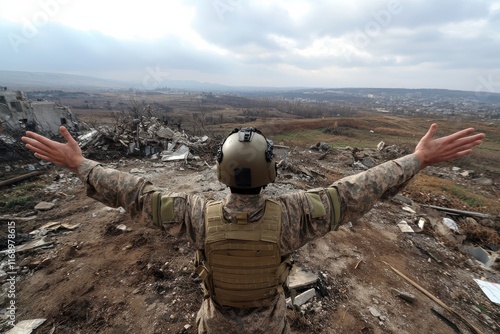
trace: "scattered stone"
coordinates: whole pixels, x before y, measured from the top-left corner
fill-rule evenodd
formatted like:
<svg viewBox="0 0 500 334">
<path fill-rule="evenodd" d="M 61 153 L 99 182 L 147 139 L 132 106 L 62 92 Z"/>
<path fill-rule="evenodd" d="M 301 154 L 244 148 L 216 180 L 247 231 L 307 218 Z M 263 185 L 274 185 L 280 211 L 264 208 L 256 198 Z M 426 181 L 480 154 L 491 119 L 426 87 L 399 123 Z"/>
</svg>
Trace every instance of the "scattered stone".
<svg viewBox="0 0 500 334">
<path fill-rule="evenodd" d="M 392 291 L 395 295 L 396 296 L 408 302 L 413 303 L 415 300 L 416 302 L 416 297 L 413 295 L 409 293 L 398 290 L 394 288 L 391 288 L 391 293 Z"/>
<path fill-rule="evenodd" d="M 473 180 L 476 183 L 480 185 L 487 186 L 492 186 L 493 184 L 493 180 L 489 178 L 481 177 L 482 178 L 477 178 Z"/>
<path fill-rule="evenodd" d="M 369 157 L 365 157 L 361 162 L 363 165 L 369 168 L 376 166 L 376 163 L 373 158 Z"/>
<path fill-rule="evenodd" d="M 368 170 L 369 168 L 360 162 L 359 161 L 355 161 L 353 164 L 353 166 L 359 168 L 359 169 Z"/>
<path fill-rule="evenodd" d="M 479 247 L 468 247 L 467 249 L 467 253 L 475 258 L 488 267 L 492 265 L 494 263 L 495 259 L 486 251 L 483 248 Z"/>
<path fill-rule="evenodd" d="M 135 174 L 143 174 L 147 172 L 143 169 L 139 168 L 132 168 L 130 171 L 130 173 Z"/>
<path fill-rule="evenodd" d="M 378 318 L 382 316 L 378 310 L 374 307 L 370 307 L 369 310 L 370 312 L 373 316 Z"/>
<path fill-rule="evenodd" d="M 465 171 L 459 174 L 463 177 L 469 177 L 470 176 L 470 172 L 469 171 Z"/>
<path fill-rule="evenodd" d="M 403 206 L 402 209 L 404 211 L 414 214 L 416 214 L 416 211 L 411 208 L 407 206 Z"/>
<path fill-rule="evenodd" d="M 426 222 L 427 221 L 423 218 L 419 218 L 418 222 L 418 226 L 420 230 L 423 230 Z"/>
<path fill-rule="evenodd" d="M 414 233 L 414 230 L 407 224 L 409 223 L 404 220 L 402 220 L 396 225 L 400 228 L 401 232 L 408 233 Z"/>
<path fill-rule="evenodd" d="M 294 300 L 293 305 L 296 306 L 300 306 L 304 304 L 316 296 L 316 294 L 315 289 L 311 288 L 300 294 L 295 297 Z M 291 298 L 287 298 L 286 301 L 287 307 L 292 308 L 292 303 Z"/>
<path fill-rule="evenodd" d="M 444 225 L 448 227 L 451 230 L 455 232 L 458 232 L 458 226 L 456 222 L 450 218 L 445 217 L 442 221 L 443 221 Z"/>
<path fill-rule="evenodd" d="M 47 320 L 42 318 L 41 318 L 39 319 L 35 319 L 19 321 L 15 326 L 6 332 L 6 334 L 30 334 L 34 330 L 37 328 Z"/>
<path fill-rule="evenodd" d="M 33 208 L 36 210 L 43 211 L 47 211 L 53 209 L 55 206 L 55 204 L 50 202 L 45 202 L 43 201 L 39 203 Z"/>
<path fill-rule="evenodd" d="M 289 281 L 288 285 L 290 289 L 304 289 L 306 288 L 315 286 L 318 279 L 318 278 L 317 274 L 316 274 L 302 270 L 301 268 L 296 268 L 298 269 L 294 273 L 289 276 Z"/>
<path fill-rule="evenodd" d="M 377 148 L 378 151 L 382 151 L 386 145 L 384 141 L 382 141 L 378 143 Z"/>
<path fill-rule="evenodd" d="M 116 226 L 117 229 L 123 232 L 126 232 L 127 230 L 127 226 L 124 224 L 120 224 Z"/>
</svg>

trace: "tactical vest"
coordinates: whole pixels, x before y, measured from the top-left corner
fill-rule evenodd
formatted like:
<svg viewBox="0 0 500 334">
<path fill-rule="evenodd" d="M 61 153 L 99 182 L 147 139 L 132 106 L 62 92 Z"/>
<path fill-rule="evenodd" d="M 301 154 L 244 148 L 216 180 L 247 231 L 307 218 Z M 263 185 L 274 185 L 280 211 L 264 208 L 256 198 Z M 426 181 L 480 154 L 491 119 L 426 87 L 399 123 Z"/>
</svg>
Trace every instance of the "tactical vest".
<svg viewBox="0 0 500 334">
<path fill-rule="evenodd" d="M 278 294 L 283 291 L 283 286 L 286 282 L 291 266 L 291 261 L 289 257 L 282 261 L 280 256 L 279 241 L 281 230 L 281 206 L 273 200 L 266 200 L 265 210 L 263 215 L 259 221 L 250 223 L 247 220 L 247 212 L 240 212 L 236 214 L 237 223 L 230 223 L 224 220 L 221 201 L 207 203 L 205 223 L 206 238 L 204 251 L 198 252 L 198 273 L 203 280 L 204 289 L 207 297 L 209 296 L 220 305 L 242 308 L 270 306 Z"/>
</svg>

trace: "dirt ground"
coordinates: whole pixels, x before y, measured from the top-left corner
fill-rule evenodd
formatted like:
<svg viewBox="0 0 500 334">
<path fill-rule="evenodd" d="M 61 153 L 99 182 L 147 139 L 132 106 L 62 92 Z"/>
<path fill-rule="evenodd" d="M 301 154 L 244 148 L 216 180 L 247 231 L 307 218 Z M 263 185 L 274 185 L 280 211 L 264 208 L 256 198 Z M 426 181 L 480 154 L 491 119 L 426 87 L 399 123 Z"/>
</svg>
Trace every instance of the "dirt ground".
<svg viewBox="0 0 500 334">
<path fill-rule="evenodd" d="M 40 200 L 56 202 L 53 209 L 37 213 L 34 220 L 16 222 L 18 238 L 48 222 L 56 222 L 81 225 L 72 231 L 61 229 L 44 236 L 54 245 L 18 254 L 19 273 L 16 288 L 17 320 L 40 318 L 48 319 L 33 333 L 196 333 L 195 317 L 202 297 L 198 280 L 193 273 L 194 248 L 186 241 L 166 235 L 162 231 L 137 224 L 118 209 L 107 207 L 85 196 L 84 188 L 74 174 L 54 167 L 39 179 L 51 186 L 39 192 Z M 402 210 L 402 203 L 396 200 L 381 202 L 360 220 L 328 234 L 308 244 L 294 254 L 295 265 L 318 275 L 317 296 L 298 312 L 287 310 L 293 333 L 440 333 L 473 332 L 463 321 L 426 296 L 390 268 L 399 270 L 463 317 L 482 333 L 497 333 L 500 329 L 500 306 L 492 303 L 474 281 L 474 277 L 500 283 L 498 264 L 486 268 L 475 263 L 470 264 L 461 244 L 453 244 L 435 232 L 429 224 L 419 233 L 402 233 L 396 224 L 402 219 L 411 220 L 416 217 L 443 217 L 444 213 L 424 211 L 414 203 L 415 214 Z M 216 179 L 212 161 L 201 163 L 143 161 L 122 159 L 110 165 L 124 171 L 138 169 L 138 174 L 167 189 L 185 192 L 200 192 L 211 198 L 222 198 L 227 192 Z M 356 171 L 337 156 L 303 149 L 280 152 L 292 166 L 306 166 L 311 175 L 289 170 L 281 170 L 276 182 L 265 190 L 269 195 L 277 195 L 287 191 L 325 186 L 334 180 Z M 416 296 L 412 303 L 396 296 L 391 288 Z M 456 325 L 456 329 L 430 310 L 434 309 Z M 424 198 L 423 194 L 413 194 L 409 191 L 402 194 L 408 198 Z M 14 213 L 31 216 L 32 207 Z M 498 192 L 494 185 L 480 189 L 486 192 Z M 3 232 L 8 221 L 4 218 L 0 223 Z M 439 204 L 432 201 L 432 196 L 427 196 L 430 204 Z M 375 308 L 381 315 L 373 315 Z"/>
</svg>

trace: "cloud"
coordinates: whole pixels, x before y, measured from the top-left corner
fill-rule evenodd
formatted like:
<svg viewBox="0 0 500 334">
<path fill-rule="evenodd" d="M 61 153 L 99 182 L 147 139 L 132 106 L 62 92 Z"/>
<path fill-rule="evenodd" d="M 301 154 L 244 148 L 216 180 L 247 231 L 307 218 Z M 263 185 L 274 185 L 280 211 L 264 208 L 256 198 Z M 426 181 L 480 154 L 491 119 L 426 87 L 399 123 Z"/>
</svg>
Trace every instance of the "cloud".
<svg viewBox="0 0 500 334">
<path fill-rule="evenodd" d="M 212 0 L 208 1 L 176 0 L 174 4 L 156 8 L 152 1 L 143 6 L 118 3 L 128 15 L 122 18 L 112 5 L 93 9 L 101 11 L 95 18 L 96 24 L 94 29 L 87 25 L 83 31 L 77 24 L 70 27 L 66 24 L 81 10 L 82 3 L 71 2 L 49 21 L 37 26 L 36 32 L 27 33 L 26 21 L 0 21 L 0 34 L 3 46 L 0 51 L 0 68 L 29 71 L 46 71 L 111 76 L 115 78 L 140 80 L 150 68 L 157 68 L 176 79 L 215 80 L 227 84 L 304 85 L 321 85 L 345 82 L 362 85 L 371 82 L 380 84 L 398 82 L 430 87 L 439 82 L 441 88 L 473 87 L 476 83 L 469 80 L 485 73 L 491 75 L 499 74 L 498 50 L 500 42 L 500 1 L 469 0 L 345 1 L 318 0 L 313 2 L 304 0 L 272 1 Z M 115 30 L 106 27 L 114 24 L 121 29 L 137 27 L 121 34 L 133 37 L 123 38 L 112 34 Z M 448 80 L 435 80 L 436 73 L 445 73 Z M 91 13 L 92 8 L 85 7 L 85 13 Z M 155 24 L 146 24 L 149 17 Z M 164 21 L 161 12 L 166 12 Z"/>
</svg>

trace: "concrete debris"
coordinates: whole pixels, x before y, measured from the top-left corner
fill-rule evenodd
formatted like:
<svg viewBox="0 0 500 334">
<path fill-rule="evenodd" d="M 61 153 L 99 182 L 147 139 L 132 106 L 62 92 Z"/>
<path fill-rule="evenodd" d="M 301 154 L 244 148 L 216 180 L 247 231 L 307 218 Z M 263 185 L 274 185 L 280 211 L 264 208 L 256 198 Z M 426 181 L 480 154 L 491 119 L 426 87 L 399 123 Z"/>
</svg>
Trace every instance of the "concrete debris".
<svg viewBox="0 0 500 334">
<path fill-rule="evenodd" d="M 417 224 L 421 231 L 422 229 L 423 231 L 426 222 L 427 221 L 423 218 L 419 218 L 418 222 Z"/>
<path fill-rule="evenodd" d="M 29 235 L 33 237 L 32 238 L 36 239 L 40 238 L 44 236 L 49 232 L 55 232 L 61 229 L 67 230 L 70 231 L 74 230 L 79 227 L 80 227 L 81 223 L 73 224 L 64 223 L 56 222 L 49 222 L 34 230 L 29 233 Z"/>
<path fill-rule="evenodd" d="M 385 147 L 386 145 L 384 141 L 382 141 L 378 143 L 377 148 L 378 151 L 382 151 Z"/>
<path fill-rule="evenodd" d="M 456 222 L 453 219 L 445 217 L 442 221 L 443 221 L 444 225 L 454 232 L 458 232 L 458 226 Z"/>
<path fill-rule="evenodd" d="M 294 299 L 293 303 L 292 305 L 292 301 L 290 297 L 286 299 L 286 301 L 287 307 L 292 308 L 295 306 L 299 307 L 306 303 L 310 300 L 316 296 L 316 294 L 315 289 L 311 288 L 302 293 L 297 295 Z"/>
<path fill-rule="evenodd" d="M 471 173 L 470 171 L 465 171 L 459 174 L 463 177 L 469 177 Z"/>
<path fill-rule="evenodd" d="M 382 316 L 380 312 L 374 307 L 370 307 L 369 310 L 370 312 L 373 316 L 378 318 Z"/>
<path fill-rule="evenodd" d="M 407 206 L 403 206 L 402 209 L 402 210 L 412 214 L 416 214 L 416 211 L 411 208 Z"/>
<path fill-rule="evenodd" d="M 468 254 L 476 259 L 481 262 L 484 266 L 489 267 L 495 262 L 495 260 L 496 256 L 491 256 L 487 251 L 480 247 L 467 247 L 466 249 Z"/>
<path fill-rule="evenodd" d="M 353 163 L 353 167 L 355 167 L 359 169 L 366 170 L 370 169 L 362 163 L 358 161 L 356 161 Z"/>
<path fill-rule="evenodd" d="M 15 326 L 6 332 L 6 334 L 29 334 L 31 333 L 42 324 L 47 320 L 42 318 L 41 318 L 39 319 L 35 319 L 19 321 Z"/>
<path fill-rule="evenodd" d="M 21 245 L 17 246 L 16 247 L 16 253 L 20 253 L 38 248 L 45 247 L 49 247 L 53 246 L 53 242 L 49 241 L 48 240 L 47 242 L 45 238 L 41 238 L 39 239 L 33 240 Z M 8 250 L 8 249 L 1 251 L 0 254 L 7 254 Z"/>
<path fill-rule="evenodd" d="M 116 226 L 117 229 L 123 232 L 126 232 L 127 230 L 127 226 L 123 224 L 120 224 Z"/>
<path fill-rule="evenodd" d="M 400 228 L 401 232 L 408 233 L 414 233 L 415 231 L 409 226 L 407 221 L 403 220 L 402 220 L 396 225 Z"/>
<path fill-rule="evenodd" d="M 492 186 L 493 184 L 493 180 L 489 178 L 481 177 L 482 178 L 477 178 L 473 180 L 476 183 L 480 185 L 487 186 Z"/>
<path fill-rule="evenodd" d="M 301 268 L 297 268 L 295 272 L 292 274 L 290 274 L 289 278 L 288 287 L 291 289 L 303 289 L 315 286 L 317 282 L 318 278 L 317 274 L 305 271 Z"/>
<path fill-rule="evenodd" d="M 188 147 L 184 145 L 182 145 L 174 152 L 168 150 L 161 153 L 162 157 L 161 156 L 161 161 L 180 161 L 189 159 L 190 160 L 195 159 L 199 159 L 199 157 L 195 156 L 192 155 Z"/>
<path fill-rule="evenodd" d="M 409 293 L 398 290 L 394 288 L 391 288 L 391 292 L 395 294 L 394 295 L 410 303 L 413 303 L 415 300 L 416 302 L 416 297 L 413 295 Z"/>
<path fill-rule="evenodd" d="M 162 153 L 162 156 L 175 156 L 170 159 L 166 158 L 161 161 L 171 161 L 187 159 L 192 159 L 195 157 L 189 153 L 186 155 L 180 155 L 193 150 L 199 149 L 206 145 L 210 142 L 210 138 L 206 135 L 201 137 L 190 136 L 183 132 L 175 131 L 165 126 L 160 120 L 155 117 L 147 117 L 143 116 L 139 119 L 124 118 L 119 124 L 113 126 L 105 125 L 100 126 L 83 135 L 78 137 L 79 146 L 83 149 L 97 149 L 105 151 L 112 150 L 122 150 L 131 155 L 137 155 L 158 158 L 158 154 Z"/>
<path fill-rule="evenodd" d="M 330 150 L 330 145 L 324 142 L 319 142 L 314 145 L 310 146 L 309 149 L 314 150 L 323 151 L 325 152 Z"/>
<path fill-rule="evenodd" d="M 55 204 L 51 202 L 44 202 L 44 201 L 39 203 L 33 208 L 36 210 L 43 211 L 47 211 L 53 209 L 55 206 Z"/>
<path fill-rule="evenodd" d="M 369 157 L 366 157 L 362 159 L 361 163 L 368 168 L 372 168 L 372 167 L 376 166 L 376 163 L 373 158 Z"/>
</svg>

